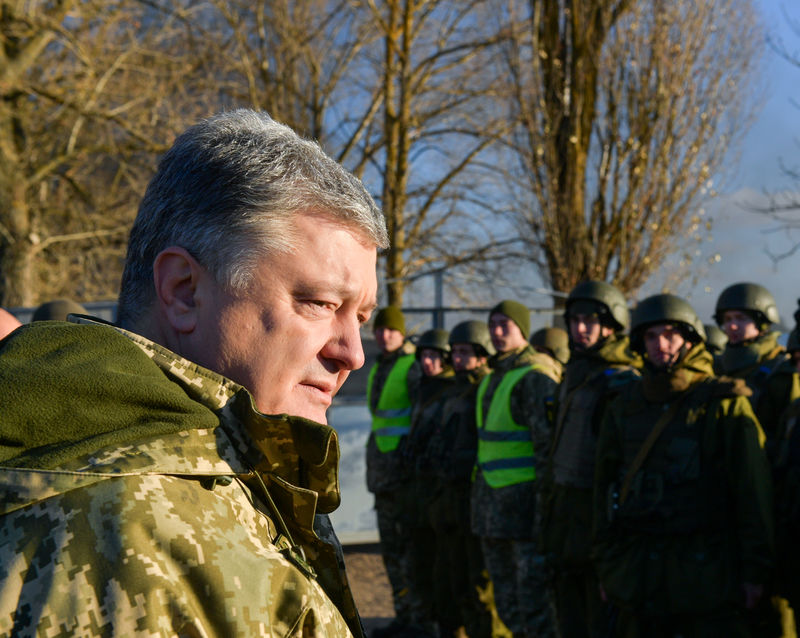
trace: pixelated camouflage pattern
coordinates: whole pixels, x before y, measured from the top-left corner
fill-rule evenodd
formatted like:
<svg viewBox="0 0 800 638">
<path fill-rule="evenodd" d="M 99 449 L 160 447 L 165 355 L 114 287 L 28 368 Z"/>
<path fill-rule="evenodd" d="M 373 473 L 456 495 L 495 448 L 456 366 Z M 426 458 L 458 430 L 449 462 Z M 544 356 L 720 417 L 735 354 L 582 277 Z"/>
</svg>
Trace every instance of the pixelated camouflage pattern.
<svg viewBox="0 0 800 638">
<path fill-rule="evenodd" d="M 219 427 L 192 429 L 81 453 L 53 469 L 0 468 L 0 566 L 0 634 L 48 635 L 326 636 L 364 635 L 342 568 L 341 551 L 325 514 L 338 505 L 338 445 L 335 432 L 326 426 L 287 416 L 267 417 L 255 411 L 250 395 L 241 387 L 138 336 L 118 330 L 134 341 L 164 373 L 164 383 L 175 383 L 219 416 Z"/>
<path fill-rule="evenodd" d="M 485 562 L 494 586 L 494 599 L 499 617 L 512 633 L 514 638 L 553 638 L 557 635 L 555 628 L 555 615 L 551 595 L 548 588 L 544 559 L 535 541 L 491 538 L 482 538 L 481 543 Z"/>
<path fill-rule="evenodd" d="M 375 494 L 375 508 L 383 560 L 392 589 L 393 605 L 397 619 L 404 623 L 412 623 L 412 605 L 409 597 L 408 574 L 409 555 L 408 546 L 409 529 L 406 503 L 409 493 L 410 475 L 403 456 L 404 439 L 394 452 L 384 453 L 379 450 L 371 431 L 366 446 L 366 474 L 368 490 Z M 390 371 L 399 357 L 414 353 L 415 349 L 411 342 L 407 341 L 398 350 L 387 354 L 380 354 L 376 362 L 371 394 L 368 398 L 370 411 L 375 411 Z M 422 373 L 419 361 L 414 361 L 406 377 L 408 394 L 412 401 L 416 398 Z"/>
<path fill-rule="evenodd" d="M 513 389 L 510 402 L 512 416 L 517 424 L 529 426 L 532 436 L 537 476 L 541 475 L 547 458 L 552 434 L 552 406 L 559 379 L 557 366 L 550 356 L 536 352 L 529 346 L 492 358 L 493 373 L 490 378 L 483 404 L 487 412 L 504 373 L 524 365 L 535 365 L 540 367 L 525 375 Z M 484 479 L 480 470 L 476 469 L 471 498 L 472 530 L 478 536 L 523 540 L 535 538 L 536 482 L 525 482 L 497 489 L 490 487 Z"/>
</svg>

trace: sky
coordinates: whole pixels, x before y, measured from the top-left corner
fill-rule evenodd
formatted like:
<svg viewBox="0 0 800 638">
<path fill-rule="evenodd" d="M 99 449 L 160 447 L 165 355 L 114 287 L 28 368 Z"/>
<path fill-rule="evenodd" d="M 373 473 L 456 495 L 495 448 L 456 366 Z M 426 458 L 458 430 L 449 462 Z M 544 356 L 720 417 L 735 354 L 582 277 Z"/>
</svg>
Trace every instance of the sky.
<svg viewBox="0 0 800 638">
<path fill-rule="evenodd" d="M 769 218 L 752 212 L 752 206 L 765 202 L 764 193 L 800 189 L 800 183 L 793 183 L 780 173 L 780 160 L 800 167 L 800 106 L 792 102 L 800 103 L 800 70 L 767 48 L 763 63 L 765 98 L 756 120 L 743 141 L 738 166 L 733 166 L 719 197 L 704 205 L 712 221 L 711 237 L 699 247 L 701 254 L 694 263 L 701 265 L 695 277 L 685 277 L 677 287 L 674 280 L 682 274 L 676 256 L 660 276 L 654 278 L 642 292 L 649 295 L 665 283 L 689 299 L 704 322 L 710 322 L 717 296 L 727 285 L 741 281 L 752 281 L 763 284 L 775 295 L 782 320 L 790 326 L 800 293 L 800 253 L 777 261 L 769 256 L 783 253 L 800 243 L 800 231 L 788 231 Z M 766 29 L 774 36 L 778 36 L 793 51 L 800 52 L 800 33 L 794 33 L 788 25 L 786 14 L 800 25 L 800 3 L 795 0 L 754 0 L 761 10 Z M 796 218 L 800 228 L 800 210 Z"/>
<path fill-rule="evenodd" d="M 753 208 L 767 203 L 765 193 L 796 191 L 800 202 L 800 182 L 794 183 L 781 173 L 780 162 L 800 167 L 800 67 L 794 66 L 779 56 L 765 42 L 762 75 L 757 82 L 764 95 L 753 123 L 729 161 L 726 175 L 718 186 L 719 196 L 699 204 L 713 228 L 700 243 L 690 243 L 693 260 L 690 266 L 682 265 L 680 253 L 670 257 L 661 269 L 639 292 L 638 299 L 666 290 L 688 298 L 704 323 L 711 323 L 717 297 L 724 288 L 736 282 L 753 281 L 767 287 L 774 295 L 785 327 L 793 328 L 793 315 L 800 297 L 800 253 L 777 260 L 770 256 L 781 255 L 800 245 L 800 209 L 796 215 L 798 229 L 789 231 L 767 216 L 753 212 Z M 780 39 L 800 59 L 800 0 L 752 0 L 770 37 Z M 550 308 L 552 303 L 546 287 L 529 265 L 507 277 L 508 282 L 533 281 L 531 286 L 507 285 L 495 280 L 488 292 L 490 298 L 516 297 L 532 308 Z M 432 278 L 423 278 L 409 289 L 405 302 L 410 308 L 434 305 Z M 552 322 L 549 311 L 531 318 L 534 329 Z M 445 289 L 445 305 L 463 305 Z M 453 315 L 446 318 L 446 328 L 465 318 Z M 421 313 L 417 319 L 426 326 L 431 318 Z M 791 29 L 787 17 L 797 22 L 797 33 Z"/>
</svg>

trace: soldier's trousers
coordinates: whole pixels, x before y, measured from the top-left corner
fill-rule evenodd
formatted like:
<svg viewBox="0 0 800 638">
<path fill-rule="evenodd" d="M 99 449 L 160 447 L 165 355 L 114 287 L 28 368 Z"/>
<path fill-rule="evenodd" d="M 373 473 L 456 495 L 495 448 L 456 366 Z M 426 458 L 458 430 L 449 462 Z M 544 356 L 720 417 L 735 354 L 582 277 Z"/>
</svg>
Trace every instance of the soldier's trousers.
<svg viewBox="0 0 800 638">
<path fill-rule="evenodd" d="M 601 600 L 599 589 L 599 584 L 591 564 L 569 566 L 559 565 L 555 568 L 553 579 L 554 599 L 560 638 L 606 638 L 609 634 L 609 623 L 611 619 L 611 611 L 608 605 Z"/>
<path fill-rule="evenodd" d="M 435 544 L 437 548 L 434 569 L 435 595 L 437 620 L 440 630 L 440 638 L 452 636 L 455 630 L 463 625 L 470 638 L 487 638 L 492 635 L 492 619 L 491 608 L 480 599 L 480 592 L 486 590 L 488 583 L 479 538 L 471 534 L 469 509 L 470 501 L 470 483 L 449 482 L 429 505 L 430 516 L 436 538 Z"/>
<path fill-rule="evenodd" d="M 620 609 L 613 636 L 617 638 L 751 638 L 743 614 L 737 609 L 726 609 L 702 615 L 662 616 L 650 616 L 640 615 Z"/>
<path fill-rule="evenodd" d="M 494 586 L 494 596 L 498 613 L 502 621 L 513 633 L 514 638 L 551 638 L 555 636 L 554 625 L 554 615 L 547 584 L 547 579 L 543 557 L 538 551 L 536 542 L 531 540 L 498 539 L 482 537 L 481 542 L 486 566 Z"/>
<path fill-rule="evenodd" d="M 411 599 L 409 595 L 408 568 L 409 556 L 409 532 L 407 525 L 406 498 L 401 489 L 393 492 L 375 493 L 375 506 L 383 560 L 391 587 L 396 618 L 400 623 L 411 624 L 412 620 Z"/>
</svg>

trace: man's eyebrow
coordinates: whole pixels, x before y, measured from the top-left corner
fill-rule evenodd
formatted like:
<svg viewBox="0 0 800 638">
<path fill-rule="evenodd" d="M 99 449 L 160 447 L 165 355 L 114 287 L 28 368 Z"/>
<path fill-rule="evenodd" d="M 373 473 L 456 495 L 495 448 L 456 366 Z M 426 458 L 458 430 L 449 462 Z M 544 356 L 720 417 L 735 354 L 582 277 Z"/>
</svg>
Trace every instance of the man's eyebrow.
<svg viewBox="0 0 800 638">
<path fill-rule="evenodd" d="M 331 294 L 343 299 L 349 298 L 356 295 L 358 291 L 355 286 L 349 286 L 345 284 L 333 284 L 322 279 L 303 282 L 297 284 L 294 289 L 293 295 L 300 298 L 313 297 L 319 295 Z M 367 312 L 373 312 L 378 305 L 377 300 L 373 297 L 362 309 Z"/>
</svg>

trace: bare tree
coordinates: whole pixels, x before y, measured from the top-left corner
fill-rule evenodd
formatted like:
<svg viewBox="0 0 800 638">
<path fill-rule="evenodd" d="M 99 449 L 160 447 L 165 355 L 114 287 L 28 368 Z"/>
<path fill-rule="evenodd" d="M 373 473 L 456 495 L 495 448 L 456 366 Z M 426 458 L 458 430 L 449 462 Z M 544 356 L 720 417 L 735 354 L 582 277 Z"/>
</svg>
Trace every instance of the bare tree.
<svg viewBox="0 0 800 638">
<path fill-rule="evenodd" d="M 489 225 L 480 226 L 487 203 L 478 186 L 484 178 L 478 164 L 499 131 L 495 78 L 485 72 L 490 55 L 495 52 L 501 35 L 484 19 L 496 2 L 477 0 L 454 3 L 441 0 L 315 0 L 303 3 L 290 0 L 269 1 L 213 0 L 217 15 L 205 28 L 217 51 L 218 69 L 213 75 L 224 100 L 233 105 L 242 103 L 262 108 L 299 131 L 319 140 L 325 148 L 366 181 L 381 203 L 389 228 L 391 247 L 382 257 L 388 300 L 401 304 L 405 287 L 413 279 L 431 271 L 492 256 L 495 245 Z"/>
<path fill-rule="evenodd" d="M 0 2 L 0 302 L 5 305 L 31 305 L 50 295 L 65 294 L 85 300 L 112 296 L 116 289 L 127 233 L 140 193 L 153 168 L 155 155 L 163 150 L 183 118 L 191 116 L 178 94 L 186 90 L 187 64 L 193 64 L 177 43 L 183 34 L 185 21 L 179 19 L 180 7 L 164 13 L 157 4 L 133 1 L 61 0 L 54 2 Z"/>
<path fill-rule="evenodd" d="M 347 97 L 349 89 L 345 80 L 355 59 L 374 41 L 374 35 L 367 28 L 363 12 L 353 0 L 210 0 L 208 8 L 193 26 L 196 38 L 212 51 L 206 71 L 208 90 L 216 96 L 217 104 L 224 107 L 246 106 L 265 110 L 272 116 L 304 135 L 316 139 L 331 150 L 342 142 L 329 140 L 339 132 L 341 115 L 333 112 Z"/>
<path fill-rule="evenodd" d="M 698 204 L 720 172 L 730 148 L 749 122 L 753 107 L 748 86 L 759 64 L 762 33 L 750 0 L 587 0 L 577 3 L 566 0 L 538 0 L 528 3 L 508 2 L 508 11 L 526 25 L 507 45 L 504 62 L 511 81 L 509 96 L 517 126 L 509 144 L 519 165 L 511 177 L 520 200 L 519 229 L 542 276 L 554 290 L 567 291 L 584 278 L 610 279 L 626 292 L 635 292 L 674 250 L 684 232 L 697 232 L 703 223 L 697 213 Z"/>
<path fill-rule="evenodd" d="M 391 244 L 383 258 L 388 303 L 401 304 L 407 282 L 427 273 L 472 261 L 495 257 L 498 245 L 491 226 L 485 222 L 485 212 L 494 206 L 483 166 L 490 148 L 504 128 L 507 119 L 499 117 L 496 77 L 486 71 L 505 33 L 489 18 L 497 2 L 472 0 L 455 3 L 438 0 L 368 0 L 373 28 L 379 35 L 383 54 L 372 58 L 363 73 L 364 105 L 380 104 L 380 125 L 365 129 L 364 142 L 353 149 L 346 158 L 372 183 L 380 184 L 380 199 L 387 221 Z"/>
<path fill-rule="evenodd" d="M 795 161 L 781 157 L 777 159 L 780 172 L 786 180 L 787 187 L 773 192 L 765 192 L 762 201 L 749 203 L 748 208 L 754 212 L 770 216 L 776 223 L 775 231 L 797 231 L 800 227 L 800 195 L 797 188 L 800 183 L 800 165 Z M 772 51 L 782 59 L 800 70 L 800 50 L 776 34 L 769 34 L 767 40 Z M 800 40 L 800 17 L 792 14 L 783 6 L 783 16 L 784 22 L 796 39 Z M 778 253 L 766 252 L 774 264 L 800 252 L 800 243 L 794 243 L 789 249 Z M 796 99 L 792 104 L 800 110 L 800 103 Z M 795 138 L 796 145 L 800 146 L 800 142 Z"/>
</svg>

